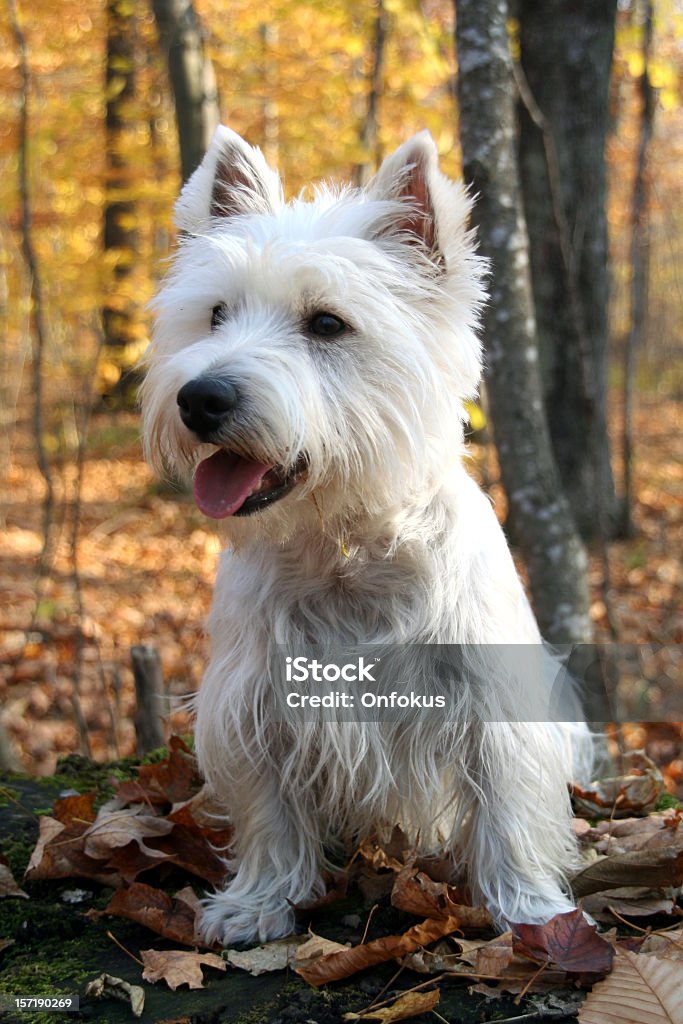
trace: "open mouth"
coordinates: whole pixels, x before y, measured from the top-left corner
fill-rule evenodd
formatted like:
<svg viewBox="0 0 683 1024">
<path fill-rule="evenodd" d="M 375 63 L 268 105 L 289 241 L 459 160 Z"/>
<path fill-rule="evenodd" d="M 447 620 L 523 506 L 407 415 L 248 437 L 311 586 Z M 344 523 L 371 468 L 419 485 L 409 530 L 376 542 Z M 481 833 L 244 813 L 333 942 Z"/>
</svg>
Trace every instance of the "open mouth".
<svg viewBox="0 0 683 1024">
<path fill-rule="evenodd" d="M 248 459 L 228 450 L 220 449 L 198 465 L 194 478 L 194 496 L 198 507 L 206 515 L 215 519 L 222 519 L 233 515 L 245 516 L 264 509 L 280 500 L 290 491 L 306 471 L 307 462 L 304 456 L 300 456 L 294 466 L 290 469 Z"/>
<path fill-rule="evenodd" d="M 286 495 L 294 486 L 301 474 L 302 469 L 294 469 L 286 473 L 282 467 L 275 467 L 267 471 L 255 489 L 249 494 L 244 502 L 233 514 L 238 515 L 247 515 L 260 510 L 276 502 Z"/>
</svg>

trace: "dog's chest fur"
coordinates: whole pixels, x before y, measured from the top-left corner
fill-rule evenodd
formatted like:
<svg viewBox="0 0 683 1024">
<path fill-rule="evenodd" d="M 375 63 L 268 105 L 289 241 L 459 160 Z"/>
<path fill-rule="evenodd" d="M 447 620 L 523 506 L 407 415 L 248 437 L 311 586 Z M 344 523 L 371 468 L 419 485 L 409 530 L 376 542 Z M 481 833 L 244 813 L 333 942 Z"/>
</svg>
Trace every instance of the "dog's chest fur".
<svg viewBox="0 0 683 1024">
<path fill-rule="evenodd" d="M 338 534 L 310 533 L 283 547 L 260 543 L 247 550 L 224 553 L 219 570 L 210 627 L 212 636 L 220 644 L 228 632 L 240 647 L 246 640 L 244 628 L 248 623 L 249 636 L 258 630 L 261 644 L 328 643 L 333 636 L 342 644 L 377 643 L 500 643 L 538 640 L 537 629 L 490 504 L 464 470 L 457 464 L 447 485 L 422 508 L 402 511 L 380 523 L 357 524 L 352 531 L 340 526 Z M 500 611 L 504 608 L 509 629 L 502 631 Z M 477 616 L 471 614 L 472 603 L 477 599 Z"/>
</svg>

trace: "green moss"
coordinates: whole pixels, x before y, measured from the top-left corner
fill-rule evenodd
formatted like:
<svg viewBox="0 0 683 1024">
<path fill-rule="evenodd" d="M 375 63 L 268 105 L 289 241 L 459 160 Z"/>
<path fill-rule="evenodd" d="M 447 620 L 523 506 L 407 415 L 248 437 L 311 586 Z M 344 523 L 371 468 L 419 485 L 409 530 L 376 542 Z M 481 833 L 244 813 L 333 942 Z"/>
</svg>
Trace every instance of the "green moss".
<svg viewBox="0 0 683 1024">
<path fill-rule="evenodd" d="M 80 793 L 96 791 L 95 808 L 113 796 L 115 782 L 125 781 L 135 777 L 135 768 L 141 763 L 140 759 L 128 758 L 103 764 L 95 762 L 81 755 L 73 754 L 58 760 L 54 779 L 64 789 L 73 789 Z"/>
<path fill-rule="evenodd" d="M 21 772 L 3 772 L 0 781 L 0 790 L 5 796 L 5 801 L 0 802 L 0 806 L 6 806 L 12 803 L 17 802 L 21 803 L 22 799 L 22 790 L 21 783 L 28 783 L 40 787 L 45 790 L 54 790 L 56 786 L 54 777 L 48 776 L 34 776 Z"/>
<path fill-rule="evenodd" d="M 66 912 L 64 904 L 39 899 L 35 901 L 10 901 L 5 901 L 0 918 L 0 930 L 16 937 L 16 944 L 8 948 L 4 954 L 3 969 L 0 979 L 0 992 L 54 995 L 54 994 L 76 992 L 78 983 L 86 979 L 92 971 L 94 963 L 92 959 L 95 944 L 90 936 L 87 945 L 81 941 L 86 921 Z"/>
<path fill-rule="evenodd" d="M 31 854 L 35 845 L 35 835 L 27 829 L 25 833 L 19 833 L 3 838 L 0 848 L 0 852 L 6 857 L 11 871 L 15 879 L 21 879 L 30 859 Z"/>
<path fill-rule="evenodd" d="M 0 993 L 20 995 L 62 995 L 83 993 L 86 982 L 111 966 L 112 973 L 121 973 L 113 962 L 118 950 L 106 933 L 112 923 L 106 919 L 93 921 L 84 916 L 83 910 L 93 905 L 104 906 L 111 893 L 98 895 L 96 900 L 89 899 L 81 908 L 62 902 L 61 893 L 78 885 L 77 881 L 70 879 L 60 883 L 52 882 L 27 883 L 30 900 L 4 900 L 0 906 L 0 935 L 13 938 L 15 943 L 3 951 L 0 978 Z M 140 929 L 131 922 L 117 919 L 115 927 L 117 937 L 122 944 L 138 948 Z M 37 1014 L 28 1018 L 24 1013 L 20 1021 L 31 1020 L 32 1024 L 40 1024 L 44 1016 Z M 45 1019 L 55 1024 L 55 1014 L 45 1014 Z"/>
<path fill-rule="evenodd" d="M 284 984 L 275 998 L 244 1011 L 237 1016 L 231 1015 L 220 1016 L 219 1020 L 224 1024 L 260 1024 L 279 1018 L 283 1011 L 287 1011 L 287 1019 L 292 1020 L 293 1024 L 302 1024 L 312 1020 L 320 1024 L 335 1024 L 342 1019 L 342 1014 L 348 1010 L 361 1008 L 367 1004 L 370 997 L 354 984 L 333 988 L 324 987 L 319 989 L 312 988 L 300 979 L 293 978 Z"/>
<path fill-rule="evenodd" d="M 663 793 L 658 799 L 655 805 L 655 811 L 662 811 L 671 808 L 683 808 L 683 803 L 677 799 L 674 795 L 667 793 Z"/>
<path fill-rule="evenodd" d="M 19 792 L 8 785 L 0 785 L 0 807 L 5 807 L 11 804 L 15 804 L 19 802 Z"/>
</svg>

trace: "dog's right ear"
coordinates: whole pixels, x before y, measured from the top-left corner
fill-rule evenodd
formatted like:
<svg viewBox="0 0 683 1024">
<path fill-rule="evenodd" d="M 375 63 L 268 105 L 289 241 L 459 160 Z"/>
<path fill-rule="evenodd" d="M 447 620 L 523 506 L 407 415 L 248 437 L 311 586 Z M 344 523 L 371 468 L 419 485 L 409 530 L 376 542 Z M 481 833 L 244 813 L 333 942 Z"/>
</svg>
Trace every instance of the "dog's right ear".
<svg viewBox="0 0 683 1024">
<path fill-rule="evenodd" d="M 369 187 L 370 195 L 376 198 L 399 200 L 404 204 L 405 213 L 395 218 L 391 225 L 392 230 L 400 232 L 411 242 L 422 247 L 435 263 L 440 264 L 442 258 L 439 247 L 437 217 L 434 199 L 434 192 L 440 178 L 437 148 L 429 132 L 421 131 L 384 160 L 375 178 Z"/>
<path fill-rule="evenodd" d="M 249 213 L 272 213 L 282 202 L 282 189 L 279 177 L 267 164 L 261 151 L 245 142 L 238 134 L 224 126 L 218 126 L 203 161 L 185 184 L 175 206 L 175 219 L 179 230 L 194 233 L 206 226 L 211 219 Z"/>
</svg>

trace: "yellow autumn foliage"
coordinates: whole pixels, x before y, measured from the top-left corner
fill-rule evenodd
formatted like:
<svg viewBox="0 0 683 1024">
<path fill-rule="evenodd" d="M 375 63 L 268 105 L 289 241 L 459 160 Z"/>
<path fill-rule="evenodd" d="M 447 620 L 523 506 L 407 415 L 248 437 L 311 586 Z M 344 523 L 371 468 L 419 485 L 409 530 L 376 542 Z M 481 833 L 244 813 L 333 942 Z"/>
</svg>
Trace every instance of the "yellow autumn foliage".
<svg viewBox="0 0 683 1024">
<path fill-rule="evenodd" d="M 30 75 L 28 161 L 33 237 L 41 273 L 49 326 L 48 367 L 73 376 L 75 393 L 85 386 L 96 362 L 103 297 L 116 291 L 116 272 L 124 260 L 135 265 L 132 285 L 121 286 L 121 300 L 136 307 L 140 338 L 148 337 L 148 305 L 173 241 L 172 206 L 180 184 L 175 118 L 166 68 L 150 6 L 121 0 L 135 23 L 135 96 L 126 106 L 129 123 L 118 148 L 126 167 L 116 180 L 116 198 L 135 201 L 134 209 L 122 215 L 137 237 L 133 251 L 104 253 L 102 237 L 105 190 L 106 6 L 94 0 L 17 0 L 28 49 Z M 363 0 L 265 0 L 257 5 L 248 0 L 195 0 L 206 33 L 206 50 L 214 65 L 224 120 L 259 146 L 283 169 L 287 195 L 296 195 L 309 181 L 328 176 L 349 179 L 359 164 L 373 163 L 411 134 L 426 126 L 436 138 L 446 173 L 458 174 L 457 114 L 454 98 L 453 6 L 450 0 L 384 0 L 387 28 L 376 153 L 368 153 L 360 142 L 372 66 L 377 5 Z M 26 276 L 20 252 L 19 137 L 21 83 L 16 46 L 5 5 L 0 10 L 0 268 L 8 298 L 2 324 L 9 375 L 20 365 L 26 342 Z M 650 77 L 659 91 L 658 134 L 653 151 L 653 172 L 657 177 L 656 202 L 671 245 L 683 226 L 673 213 L 677 191 L 676 157 L 683 155 L 683 122 L 680 105 L 682 27 L 670 1 L 656 0 L 656 44 Z M 620 15 L 615 66 L 616 128 L 610 141 L 611 191 L 610 211 L 617 297 L 626 271 L 630 190 L 639 108 L 633 79 L 641 72 L 640 43 L 642 28 L 632 16 Z M 664 305 L 672 303 L 675 258 L 659 269 L 664 285 L 652 291 Z M 109 84 L 110 91 L 121 89 L 122 76 Z"/>
</svg>

